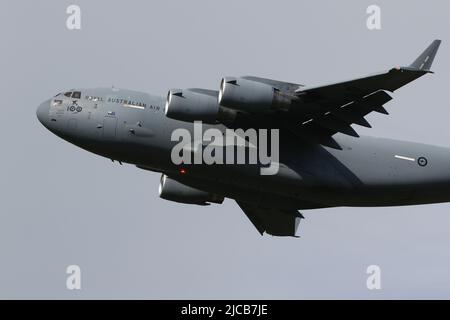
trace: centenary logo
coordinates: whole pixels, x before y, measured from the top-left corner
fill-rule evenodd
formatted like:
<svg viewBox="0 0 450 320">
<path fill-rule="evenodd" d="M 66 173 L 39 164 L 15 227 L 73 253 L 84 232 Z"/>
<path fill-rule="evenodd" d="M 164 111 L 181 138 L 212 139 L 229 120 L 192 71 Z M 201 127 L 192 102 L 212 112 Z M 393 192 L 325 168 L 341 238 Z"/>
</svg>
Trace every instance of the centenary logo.
<svg viewBox="0 0 450 320">
<path fill-rule="evenodd" d="M 78 105 L 77 101 L 75 100 L 74 100 L 71 105 L 67 107 L 67 111 L 69 111 L 73 113 L 78 113 L 82 111 L 82 107 Z"/>
<path fill-rule="evenodd" d="M 203 129 L 203 125 L 201 121 L 195 121 L 193 127 L 193 137 L 190 130 L 183 128 L 179 128 L 173 131 L 171 135 L 171 141 L 179 142 L 172 147 L 171 158 L 172 162 L 176 165 L 187 164 L 204 164 L 208 165 L 235 164 L 245 164 L 260 165 L 260 175 L 276 175 L 279 169 L 279 129 L 248 129 L 244 131 L 243 129 L 226 129 L 222 131 L 217 128 L 211 128 Z M 270 156 L 268 153 L 270 148 Z"/>
</svg>

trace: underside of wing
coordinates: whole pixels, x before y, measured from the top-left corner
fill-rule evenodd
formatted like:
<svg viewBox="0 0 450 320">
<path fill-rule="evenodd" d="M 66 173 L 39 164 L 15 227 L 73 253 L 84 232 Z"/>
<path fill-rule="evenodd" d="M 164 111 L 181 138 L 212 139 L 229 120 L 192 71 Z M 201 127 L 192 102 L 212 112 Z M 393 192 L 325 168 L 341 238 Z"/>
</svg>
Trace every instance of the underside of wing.
<svg viewBox="0 0 450 320">
<path fill-rule="evenodd" d="M 339 149 L 341 147 L 333 140 L 332 136 L 338 132 L 355 137 L 359 137 L 358 133 L 353 129 L 352 124 L 357 124 L 368 128 L 372 127 L 364 117 L 368 114 L 374 111 L 379 113 L 388 114 L 383 105 L 392 99 L 390 95 L 384 91 L 380 90 L 363 97 L 359 99 L 337 107 L 330 108 L 326 111 L 315 116 L 301 123 L 292 121 L 288 122 L 290 130 L 299 137 L 306 138 L 315 142 L 331 147 Z"/>
</svg>

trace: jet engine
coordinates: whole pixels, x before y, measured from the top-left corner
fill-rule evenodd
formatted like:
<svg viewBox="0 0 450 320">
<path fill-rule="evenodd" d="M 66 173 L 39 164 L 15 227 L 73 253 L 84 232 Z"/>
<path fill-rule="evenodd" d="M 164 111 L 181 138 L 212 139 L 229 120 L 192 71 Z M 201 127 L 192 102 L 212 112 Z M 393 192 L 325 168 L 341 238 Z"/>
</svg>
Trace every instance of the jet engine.
<svg viewBox="0 0 450 320">
<path fill-rule="evenodd" d="M 246 79 L 242 78 L 226 77 L 221 80 L 220 89 L 218 97 L 218 101 L 219 105 L 228 108 L 248 112 L 252 112 L 256 113 L 261 112 L 266 112 L 272 110 L 287 110 L 290 108 L 292 101 L 292 97 L 282 93 L 271 85 Z"/>
<path fill-rule="evenodd" d="M 192 122 L 197 120 L 207 123 L 215 123 L 219 113 L 219 107 L 216 96 L 203 93 L 199 90 L 187 89 L 172 89 L 168 91 L 165 109 L 165 113 L 167 117 L 178 120 Z"/>
<path fill-rule="evenodd" d="M 215 203 L 220 204 L 224 201 L 224 197 L 194 188 L 183 184 L 163 174 L 161 177 L 159 188 L 159 194 L 160 198 L 171 201 L 188 204 L 207 205 L 211 203 Z"/>
</svg>

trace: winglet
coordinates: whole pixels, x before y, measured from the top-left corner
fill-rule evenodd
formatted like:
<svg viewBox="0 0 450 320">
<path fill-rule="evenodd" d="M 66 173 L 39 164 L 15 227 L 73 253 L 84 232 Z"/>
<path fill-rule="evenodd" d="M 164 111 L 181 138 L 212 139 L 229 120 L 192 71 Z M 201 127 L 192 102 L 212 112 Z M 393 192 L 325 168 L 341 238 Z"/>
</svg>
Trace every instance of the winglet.
<svg viewBox="0 0 450 320">
<path fill-rule="evenodd" d="M 436 54 L 441 43 L 441 40 L 434 40 L 424 52 L 408 67 L 410 67 L 417 70 L 428 71 L 430 71 L 430 69 Z"/>
</svg>

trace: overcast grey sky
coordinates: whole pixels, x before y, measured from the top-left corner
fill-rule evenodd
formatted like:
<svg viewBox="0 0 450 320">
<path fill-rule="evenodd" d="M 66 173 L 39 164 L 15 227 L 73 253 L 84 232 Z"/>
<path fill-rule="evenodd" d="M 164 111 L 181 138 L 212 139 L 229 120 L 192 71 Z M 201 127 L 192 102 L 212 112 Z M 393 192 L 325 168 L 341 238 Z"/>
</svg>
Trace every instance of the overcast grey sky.
<svg viewBox="0 0 450 320">
<path fill-rule="evenodd" d="M 17 1 L 5 0 L 0 14 L 2 119 L 0 129 L 2 157 L 0 188 L 0 298 L 297 298 L 450 298 L 450 204 L 389 208 L 338 208 L 303 212 L 306 218 L 300 227 L 302 239 L 261 237 L 233 201 L 228 200 L 221 206 L 200 207 L 175 204 L 158 198 L 159 174 L 141 171 L 130 165 L 121 166 L 82 150 L 56 137 L 39 124 L 35 115 L 36 107 L 47 98 L 66 89 L 77 87 L 115 86 L 163 95 L 172 87 L 201 87 L 217 89 L 221 76 L 254 75 L 312 85 L 359 76 L 410 62 L 436 37 L 444 40 L 433 66 L 436 75 L 428 75 L 393 94 L 394 100 L 387 104 L 391 116 L 369 115 L 373 129 L 359 129 L 359 133 L 450 146 L 448 87 L 450 82 L 449 25 L 450 1 L 234 1 Z M 66 7 L 71 4 L 80 5 L 82 12 L 82 30 L 70 32 L 66 27 Z M 66 290 L 66 266 L 78 264 L 82 271 L 82 291 Z M 366 288 L 366 267 L 372 264 L 380 265 L 382 272 L 382 290 L 370 291 Z M 382 30 L 371 31 L 366 28 L 366 8 L 371 4 L 380 5 Z"/>
</svg>

